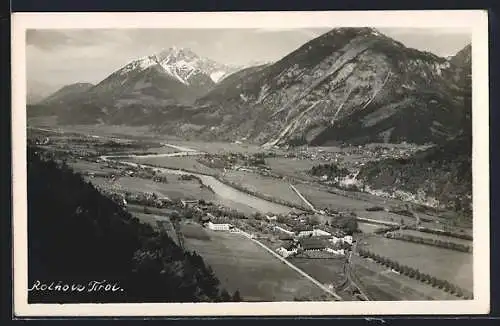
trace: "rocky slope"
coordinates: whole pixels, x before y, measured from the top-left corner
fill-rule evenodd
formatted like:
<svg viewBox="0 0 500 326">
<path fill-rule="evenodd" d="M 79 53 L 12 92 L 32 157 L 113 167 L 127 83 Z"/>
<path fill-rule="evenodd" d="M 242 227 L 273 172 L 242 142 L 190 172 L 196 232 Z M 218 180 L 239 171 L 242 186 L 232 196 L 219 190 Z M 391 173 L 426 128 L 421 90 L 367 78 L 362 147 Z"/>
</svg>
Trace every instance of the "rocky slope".
<svg viewBox="0 0 500 326">
<path fill-rule="evenodd" d="M 462 101 L 465 114 L 463 118 L 463 128 L 457 137 L 442 144 L 418 154 L 407 160 L 390 159 L 371 163 L 365 166 L 358 175 L 359 181 L 378 193 L 394 194 L 398 191 L 403 191 L 410 195 L 414 201 L 452 210 L 463 213 L 470 218 L 472 210 L 472 133 L 471 110 L 471 47 L 470 44 L 449 60 L 455 68 L 449 78 L 455 81 L 456 93 L 461 95 L 456 101 Z"/>
<path fill-rule="evenodd" d="M 132 62 L 114 73 L 88 91 L 84 100 L 80 98 L 64 105 L 66 109 L 59 114 L 61 123 L 93 123 L 102 122 L 111 124 L 150 125 L 159 132 L 175 134 L 182 137 L 225 140 L 231 141 L 242 139 L 268 146 L 293 144 L 327 145 L 339 142 L 358 143 L 381 142 L 445 143 L 470 127 L 471 89 L 470 84 L 471 58 L 470 45 L 450 59 L 411 49 L 371 28 L 336 28 L 305 44 L 277 62 L 237 70 L 199 57 L 189 50 L 173 48 Z"/>
<path fill-rule="evenodd" d="M 301 144 L 323 145 L 338 141 L 361 142 L 396 142 L 405 141 L 418 143 L 447 141 L 463 130 L 465 103 L 462 87 L 457 85 L 461 68 L 457 66 L 456 60 L 449 60 L 427 53 L 408 48 L 370 28 L 337 28 L 305 44 L 276 63 L 243 70 L 227 78 L 199 100 L 192 116 L 177 128 L 172 123 L 165 123 L 164 130 L 174 130 L 180 134 L 193 134 L 209 139 L 214 138 L 232 140 L 244 138 L 270 146 L 290 143 Z"/>
</svg>

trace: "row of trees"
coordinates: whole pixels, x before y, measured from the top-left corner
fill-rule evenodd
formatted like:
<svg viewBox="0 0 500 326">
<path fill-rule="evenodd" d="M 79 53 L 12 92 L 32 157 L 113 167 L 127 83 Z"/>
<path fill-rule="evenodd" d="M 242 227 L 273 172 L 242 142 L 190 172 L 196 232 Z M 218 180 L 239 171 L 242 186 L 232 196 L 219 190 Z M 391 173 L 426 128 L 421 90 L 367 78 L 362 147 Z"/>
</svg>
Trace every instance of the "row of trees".
<svg viewBox="0 0 500 326">
<path fill-rule="evenodd" d="M 447 249 L 463 252 L 472 252 L 472 247 L 470 246 L 453 242 L 438 240 L 439 239 L 424 238 L 407 234 L 389 232 L 384 235 L 389 238 L 406 241 L 421 244 L 429 245 Z"/>
<path fill-rule="evenodd" d="M 473 240 L 473 236 L 468 234 L 457 233 L 455 232 L 442 230 L 438 230 L 422 227 L 413 227 L 412 229 L 418 230 L 418 231 L 431 234 L 435 234 L 440 235 L 452 237 L 465 240 L 469 240 L 471 241 Z"/>
<path fill-rule="evenodd" d="M 462 297 L 465 299 L 470 299 L 472 298 L 471 294 L 457 286 L 445 280 L 442 280 L 428 274 L 424 273 L 417 269 L 401 264 L 386 257 L 381 256 L 370 251 L 365 249 L 360 248 L 358 251 L 359 255 L 364 258 L 371 258 L 376 262 L 382 265 L 398 272 L 404 275 L 417 280 L 431 285 L 432 286 L 443 290 L 458 297 Z"/>
</svg>

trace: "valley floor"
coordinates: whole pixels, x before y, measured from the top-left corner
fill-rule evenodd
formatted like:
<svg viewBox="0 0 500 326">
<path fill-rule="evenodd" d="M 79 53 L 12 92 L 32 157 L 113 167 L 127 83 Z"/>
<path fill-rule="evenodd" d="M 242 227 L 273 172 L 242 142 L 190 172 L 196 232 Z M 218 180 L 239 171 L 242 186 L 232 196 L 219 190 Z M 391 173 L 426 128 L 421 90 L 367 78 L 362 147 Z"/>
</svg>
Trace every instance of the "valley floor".
<svg viewBox="0 0 500 326">
<path fill-rule="evenodd" d="M 393 224 L 413 225 L 415 218 L 389 211 L 405 202 L 353 192 L 346 192 L 321 185 L 306 173 L 312 166 L 329 160 L 286 158 L 287 151 L 276 149 L 276 158 L 266 158 L 266 167 L 274 174 L 270 176 L 254 171 L 219 168 L 200 163 L 197 155 L 176 157 L 163 156 L 142 158 L 140 154 L 118 160 L 111 160 L 113 153 L 142 152 L 165 154 L 179 152 L 174 147 L 187 148 L 199 152 L 221 155 L 228 153 L 239 153 L 249 155 L 261 152 L 255 145 L 214 143 L 181 140 L 166 136 L 160 137 L 140 128 L 89 126 L 73 126 L 60 129 L 51 122 L 38 120 L 28 131 L 28 138 L 36 142 L 45 137 L 50 141 L 39 146 L 54 154 L 56 159 L 65 157 L 74 170 L 83 173 L 89 181 L 107 194 L 153 195 L 156 199 L 205 201 L 245 214 L 246 219 L 235 219 L 228 215 L 219 218 L 254 236 L 262 243 L 274 250 L 285 244 L 272 229 L 276 222 L 253 218 L 255 213 L 271 213 L 285 216 L 293 212 L 311 214 L 309 207 L 290 186 L 295 187 L 318 211 L 326 209 L 356 216 L 361 232 L 354 235 L 360 247 L 445 280 L 468 291 L 472 292 L 472 254 L 433 246 L 386 238 L 378 231 Z M 128 209 L 143 222 L 154 226 L 163 225 L 175 241 L 180 241 L 187 250 L 197 251 L 212 268 L 225 287 L 232 291 L 239 290 L 246 301 L 335 300 L 335 298 L 285 264 L 248 238 L 238 233 L 208 230 L 195 220 L 183 219 L 177 233 L 174 224 L 169 222 L 167 211 L 163 208 L 155 209 L 145 204 L 127 202 Z M 318 259 L 292 256 L 286 260 L 329 289 L 337 289 L 343 300 L 357 300 L 352 288 L 357 288 L 373 300 L 459 299 L 457 296 L 404 275 L 394 273 L 353 252 L 350 268 L 356 277 L 352 286 L 342 286 L 348 279 L 344 258 Z M 447 224 L 446 219 L 427 212 L 420 215 L 425 218 L 424 227 L 435 229 L 446 228 L 462 234 L 473 234 L 471 229 Z M 473 246 L 472 241 L 411 230 L 401 230 L 410 235 Z M 128 141 L 144 144 L 139 147 L 112 147 L 107 143 L 112 137 L 115 142 Z M 335 214 L 316 214 L 320 227 L 335 220 Z M 149 166 L 150 170 L 140 168 L 126 169 L 119 161 Z M 185 175 L 193 174 L 193 179 L 172 173 L 167 169 L 186 170 Z M 345 159 L 358 161 L 364 158 L 358 153 Z M 381 206 L 387 210 L 369 211 L 373 206 Z M 104 154 L 111 158 L 106 161 L 100 159 Z M 216 181 L 207 182 L 208 175 Z"/>
</svg>

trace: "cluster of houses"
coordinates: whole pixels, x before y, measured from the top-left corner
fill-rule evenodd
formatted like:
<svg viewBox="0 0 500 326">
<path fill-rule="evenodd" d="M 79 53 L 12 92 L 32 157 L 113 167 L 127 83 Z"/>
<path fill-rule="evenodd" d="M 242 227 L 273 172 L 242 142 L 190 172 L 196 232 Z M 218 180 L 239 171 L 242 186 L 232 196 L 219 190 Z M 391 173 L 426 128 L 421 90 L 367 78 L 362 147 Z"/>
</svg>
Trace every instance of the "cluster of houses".
<svg viewBox="0 0 500 326">
<path fill-rule="evenodd" d="M 46 145 L 50 144 L 50 138 L 48 137 L 37 137 L 35 140 L 35 144 L 38 145 Z"/>
<path fill-rule="evenodd" d="M 280 226 L 274 226 L 272 230 L 281 233 L 280 239 L 286 241 L 284 245 L 276 250 L 281 256 L 286 257 L 297 254 L 299 250 L 306 251 L 322 251 L 338 255 L 345 255 L 345 250 L 351 247 L 353 243 L 353 239 L 351 235 L 344 235 L 339 233 L 333 234 L 319 228 L 314 228 L 307 226 L 301 226 L 297 227 L 293 230 L 288 230 Z"/>
<path fill-rule="evenodd" d="M 306 238 L 294 239 L 286 243 L 282 246 L 276 250 L 277 253 L 286 258 L 297 254 L 301 251 L 308 252 L 324 252 L 335 255 L 340 256 L 346 256 L 346 250 L 350 247 L 344 239 L 339 239 L 334 237 L 330 239 L 311 237 L 313 238 Z"/>
<path fill-rule="evenodd" d="M 268 226 L 272 232 L 279 234 L 279 239 L 283 241 L 284 245 L 275 251 L 283 257 L 288 257 L 296 254 L 300 251 L 315 252 L 320 252 L 343 256 L 353 243 L 353 237 L 350 235 L 345 235 L 341 230 L 328 231 L 323 228 L 318 226 L 314 227 L 304 223 L 304 216 L 298 216 L 294 213 L 295 220 L 288 220 L 288 223 L 278 223 L 278 217 L 274 215 L 265 215 L 265 219 L 269 222 L 271 222 Z M 200 222 L 205 228 L 216 231 L 235 232 L 245 233 L 226 221 L 218 218 L 206 210 L 208 203 L 203 204 L 193 200 L 181 200 L 182 207 L 193 207 L 197 210 L 204 213 L 200 218 Z M 247 234 L 248 237 L 255 238 L 254 234 Z"/>
</svg>

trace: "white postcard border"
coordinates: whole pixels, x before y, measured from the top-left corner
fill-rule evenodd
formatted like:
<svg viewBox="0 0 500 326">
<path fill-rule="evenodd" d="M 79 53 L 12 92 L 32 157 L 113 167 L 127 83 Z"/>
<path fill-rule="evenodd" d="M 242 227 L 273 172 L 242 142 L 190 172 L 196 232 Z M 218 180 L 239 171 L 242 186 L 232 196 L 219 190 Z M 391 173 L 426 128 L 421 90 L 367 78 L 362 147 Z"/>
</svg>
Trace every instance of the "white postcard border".
<svg viewBox="0 0 500 326">
<path fill-rule="evenodd" d="M 154 13 L 15 13 L 12 17 L 12 150 L 13 176 L 13 272 L 14 313 L 17 317 L 52 316 L 205 316 L 306 315 L 398 315 L 485 314 L 489 312 L 490 297 L 489 226 L 489 168 L 488 21 L 487 12 L 479 10 L 460 10 L 453 11 L 438 10 L 434 11 L 284 12 Z M 467 29 L 472 30 L 473 122 L 473 224 L 474 246 L 473 250 L 474 300 L 449 301 L 343 302 L 282 302 L 260 303 L 175 303 L 153 304 L 149 303 L 133 304 L 27 304 L 27 243 L 26 108 L 26 29 L 113 28 L 255 28 L 284 29 L 326 27 L 405 27 Z"/>
</svg>

